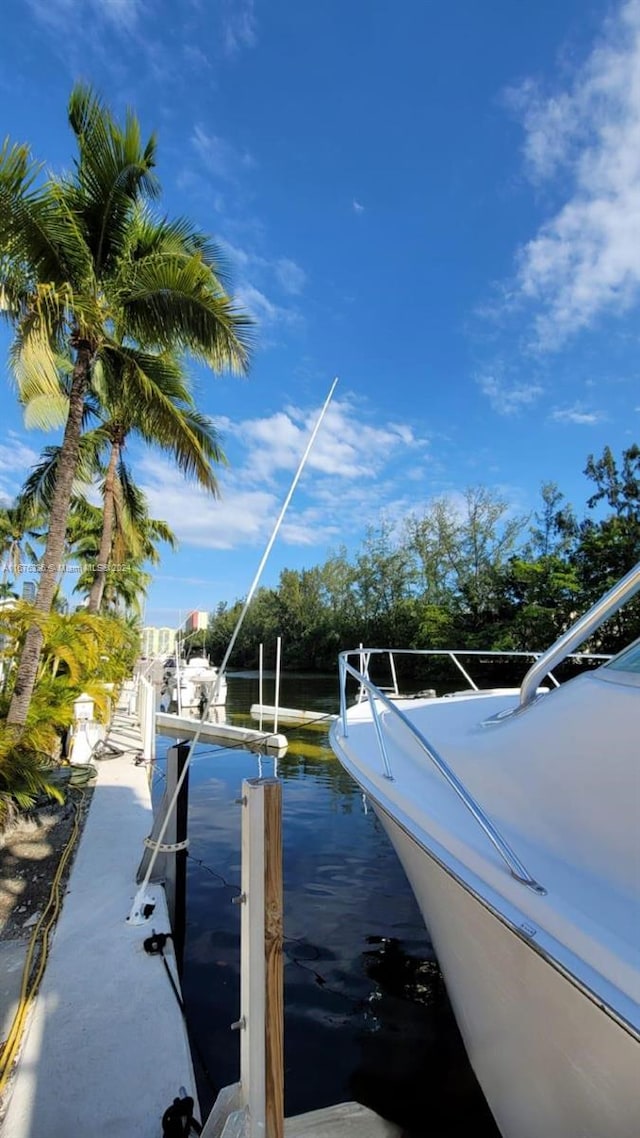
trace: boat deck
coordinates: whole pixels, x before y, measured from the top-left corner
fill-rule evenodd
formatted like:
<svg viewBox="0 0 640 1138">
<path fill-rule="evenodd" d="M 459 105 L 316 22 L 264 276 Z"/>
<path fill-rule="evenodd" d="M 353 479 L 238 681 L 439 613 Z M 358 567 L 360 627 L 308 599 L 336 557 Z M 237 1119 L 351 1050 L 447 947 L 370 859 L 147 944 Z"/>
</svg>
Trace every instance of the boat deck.
<svg viewBox="0 0 640 1138">
<path fill-rule="evenodd" d="M 196 1098 L 190 1053 L 182 1015 L 160 957 L 146 954 L 142 941 L 151 934 L 151 928 L 130 926 L 126 921 L 137 888 L 135 875 L 153 819 L 146 767 L 133 762 L 143 743 L 134 720 L 118 710 L 109 739 L 124 750 L 121 756 L 99 763 L 94 795 L 71 873 L 63 910 L 57 925 L 42 985 L 38 993 L 9 1092 L 10 1097 L 0 1132 L 7 1138 L 62 1138 L 86 1134 L 96 1138 L 158 1138 L 162 1116 L 182 1086 Z M 157 907 L 152 919 L 155 932 L 168 932 L 169 924 L 163 890 L 157 890 Z M 172 969 L 174 962 L 169 941 L 165 954 Z"/>
</svg>

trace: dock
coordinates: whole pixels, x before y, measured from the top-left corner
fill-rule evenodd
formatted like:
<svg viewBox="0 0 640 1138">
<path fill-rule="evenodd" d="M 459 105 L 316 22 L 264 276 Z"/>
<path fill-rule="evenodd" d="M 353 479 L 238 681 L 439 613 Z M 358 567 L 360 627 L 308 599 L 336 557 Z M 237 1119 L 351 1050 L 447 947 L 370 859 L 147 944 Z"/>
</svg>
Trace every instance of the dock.
<svg viewBox="0 0 640 1138">
<path fill-rule="evenodd" d="M 337 719 L 337 715 L 319 711 L 288 708 L 269 705 L 253 704 L 250 709 L 251 718 L 255 720 L 265 719 L 269 721 L 277 721 L 286 724 L 296 725 L 329 724 Z"/>
<path fill-rule="evenodd" d="M 68 883 L 64 904 L 54 935 L 44 977 L 30 1015 L 18 1062 L 7 1092 L 8 1103 L 0 1132 L 4 1138 L 64 1138 L 89 1134 L 94 1138 L 159 1138 L 162 1115 L 183 1086 L 196 1101 L 195 1083 L 185 1023 L 161 957 L 147 955 L 142 943 L 152 930 L 128 925 L 127 917 L 136 889 L 136 872 L 145 838 L 152 829 L 152 810 L 147 767 L 135 764 L 144 744 L 137 720 L 121 707 L 116 713 L 108 740 L 124 752 L 99 764 L 93 797 Z M 170 931 L 164 891 L 159 889 L 152 923 L 156 932 Z M 179 984 L 170 940 L 164 954 L 178 988 Z"/>
<path fill-rule="evenodd" d="M 43 980 L 31 1011 L 3 1107 L 0 1138 L 80 1138 L 159 1138 L 166 1110 L 186 1093 L 194 1104 L 193 1116 L 199 1117 L 196 1086 L 186 1025 L 177 997 L 181 988 L 170 938 L 164 946 L 164 957 L 145 951 L 144 940 L 171 931 L 166 892 L 156 885 L 153 914 L 141 924 L 129 919 L 137 890 L 136 873 L 145 842 L 153 827 L 149 772 L 155 749 L 155 697 L 150 683 L 126 684 L 107 737 L 108 748 L 102 748 L 92 799 L 68 883 L 63 909 L 56 927 Z M 241 1017 L 233 1027 L 241 1033 L 240 1083 L 222 1089 L 203 1127 L 203 1138 L 400 1138 L 400 1128 L 353 1101 L 284 1119 L 282 919 L 281 783 L 275 778 L 244 781 L 243 806 Z M 193 719 L 157 714 L 158 729 L 186 739 L 200 726 Z M 221 738 L 263 745 L 275 736 L 236 727 Z M 204 724 L 203 738 L 220 742 L 220 725 Z"/>
<path fill-rule="evenodd" d="M 224 747 L 240 747 L 252 750 L 261 750 L 280 757 L 286 754 L 288 743 L 286 736 L 277 733 L 260 731 L 234 725 L 210 722 L 163 712 L 156 712 L 156 727 L 159 734 L 183 740 L 192 739 L 197 732 L 201 743 L 216 743 Z"/>
</svg>

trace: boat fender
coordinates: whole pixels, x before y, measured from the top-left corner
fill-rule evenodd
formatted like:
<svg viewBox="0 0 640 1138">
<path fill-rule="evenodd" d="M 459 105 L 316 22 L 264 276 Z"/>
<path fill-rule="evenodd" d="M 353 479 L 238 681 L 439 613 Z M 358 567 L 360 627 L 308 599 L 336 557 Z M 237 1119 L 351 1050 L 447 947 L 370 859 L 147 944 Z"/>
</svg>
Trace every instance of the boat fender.
<svg viewBox="0 0 640 1138">
<path fill-rule="evenodd" d="M 194 1099 L 185 1093 L 182 1097 L 175 1098 L 172 1104 L 164 1113 L 162 1119 L 162 1132 L 163 1138 L 187 1138 L 191 1134 L 201 1135 L 203 1126 L 193 1117 Z"/>
</svg>

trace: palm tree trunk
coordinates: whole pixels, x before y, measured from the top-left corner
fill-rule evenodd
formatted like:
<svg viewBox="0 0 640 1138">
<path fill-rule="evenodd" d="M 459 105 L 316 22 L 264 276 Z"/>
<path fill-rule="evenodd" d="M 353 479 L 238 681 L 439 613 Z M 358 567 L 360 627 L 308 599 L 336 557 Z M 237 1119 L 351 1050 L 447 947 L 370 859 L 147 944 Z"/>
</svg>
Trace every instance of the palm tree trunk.
<svg viewBox="0 0 640 1138">
<path fill-rule="evenodd" d="M 106 581 L 107 565 L 110 559 L 112 550 L 115 513 L 115 482 L 117 466 L 120 458 L 121 444 L 118 436 L 113 436 L 112 445 L 105 481 L 103 507 L 103 525 L 98 556 L 97 567 L 89 597 L 88 612 L 97 613 L 101 604 Z"/>
<path fill-rule="evenodd" d="M 79 451 L 85 395 L 88 386 L 91 356 L 91 347 L 85 340 L 78 344 L 69 400 L 69 412 L 65 429 L 49 523 L 48 535 L 35 603 L 36 610 L 45 613 L 50 612 L 64 551 L 67 520 Z M 24 726 L 36 680 L 42 645 L 42 633 L 33 625 L 26 634 L 6 723 L 18 727 Z"/>
</svg>

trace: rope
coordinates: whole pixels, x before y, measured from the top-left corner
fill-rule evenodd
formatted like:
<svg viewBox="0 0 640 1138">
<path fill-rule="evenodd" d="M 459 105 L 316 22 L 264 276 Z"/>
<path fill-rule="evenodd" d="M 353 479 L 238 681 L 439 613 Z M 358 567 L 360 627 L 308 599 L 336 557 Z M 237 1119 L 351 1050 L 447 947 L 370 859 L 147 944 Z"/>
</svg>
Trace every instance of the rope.
<svg viewBox="0 0 640 1138">
<path fill-rule="evenodd" d="M 162 960 L 166 974 L 181 1012 L 189 1041 L 198 1058 L 200 1065 L 215 1099 L 219 1092 L 219 1087 L 212 1078 L 202 1051 L 197 1041 L 190 1031 L 183 999 L 175 980 L 167 959 L 164 954 L 164 948 L 168 939 L 173 939 L 173 933 L 157 933 L 153 930 L 151 937 L 147 938 L 143 941 L 143 949 L 150 955 L 159 955 Z M 174 1107 L 178 1100 L 174 1100 Z M 190 1104 L 193 1108 L 193 1099 Z M 198 1125 L 193 1119 L 194 1125 Z"/>
<path fill-rule="evenodd" d="M 4 1044 L 0 1058 L 0 1095 L 5 1090 L 21 1040 L 27 1015 L 32 1004 L 43 975 L 47 959 L 50 933 L 57 919 L 61 906 L 61 883 L 63 874 L 72 852 L 80 831 L 81 817 L 79 805 L 84 797 L 83 791 L 78 789 L 78 802 L 74 804 L 74 821 L 71 833 L 61 855 L 52 883 L 47 904 L 35 927 L 28 946 L 22 977 L 17 1009 L 7 1039 Z M 38 962 L 33 977 L 31 974 L 41 932 L 42 937 Z"/>
</svg>

